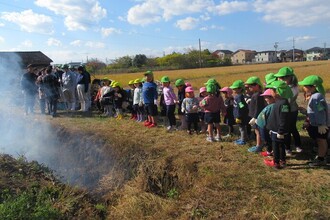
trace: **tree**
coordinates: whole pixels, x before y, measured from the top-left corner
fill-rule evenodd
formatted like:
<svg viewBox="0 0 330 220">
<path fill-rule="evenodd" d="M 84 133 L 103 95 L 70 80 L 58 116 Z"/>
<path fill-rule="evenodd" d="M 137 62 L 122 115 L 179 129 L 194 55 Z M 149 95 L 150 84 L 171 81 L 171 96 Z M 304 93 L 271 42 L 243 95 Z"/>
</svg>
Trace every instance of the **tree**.
<svg viewBox="0 0 330 220">
<path fill-rule="evenodd" d="M 93 58 L 91 59 L 87 62 L 85 66 L 87 71 L 93 73 L 95 73 L 100 70 L 104 68 L 105 66 L 106 68 L 106 64 L 105 63 L 100 61 L 96 58 Z"/>
<path fill-rule="evenodd" d="M 134 67 L 138 67 L 139 68 L 143 66 L 147 63 L 147 59 L 146 55 L 142 54 L 138 54 L 137 56 L 136 54 L 133 60 L 133 65 Z"/>
</svg>

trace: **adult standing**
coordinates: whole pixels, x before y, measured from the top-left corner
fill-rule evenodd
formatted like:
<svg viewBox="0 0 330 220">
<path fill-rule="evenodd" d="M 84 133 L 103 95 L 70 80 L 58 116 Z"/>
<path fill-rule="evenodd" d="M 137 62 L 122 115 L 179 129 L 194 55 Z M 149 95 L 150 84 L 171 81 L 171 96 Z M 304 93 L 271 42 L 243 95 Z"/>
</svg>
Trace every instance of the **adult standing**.
<svg viewBox="0 0 330 220">
<path fill-rule="evenodd" d="M 89 89 L 91 81 L 90 75 L 85 69 L 83 66 L 79 66 L 78 69 L 78 71 L 80 75 L 78 79 L 77 86 L 77 90 L 78 98 L 81 104 L 81 111 L 86 112 L 90 108 L 91 104 L 90 105 L 91 100 L 90 99 L 90 89 Z"/>
<path fill-rule="evenodd" d="M 20 82 L 21 87 L 24 97 L 24 104 L 25 114 L 27 115 L 30 113 L 34 113 L 34 108 L 35 100 L 37 92 L 37 87 L 36 82 L 37 76 L 34 72 L 34 69 L 31 63 L 27 67 L 27 72 L 23 74 L 23 75 Z"/>
<path fill-rule="evenodd" d="M 51 68 L 47 68 L 46 73 L 46 75 L 42 78 L 43 86 L 47 102 L 48 108 L 48 113 L 53 116 L 51 117 L 56 117 L 57 111 L 57 104 L 59 97 L 59 83 L 58 79 L 54 73 L 52 73 L 52 69 Z"/>
<path fill-rule="evenodd" d="M 67 109 L 73 111 L 75 110 L 76 102 L 76 97 L 75 93 L 76 87 L 76 77 L 74 73 L 70 70 L 69 71 L 69 67 L 66 63 L 63 67 L 64 72 L 62 75 L 62 80 L 61 78 L 63 94 L 64 101 L 65 101 L 67 105 Z"/>
</svg>

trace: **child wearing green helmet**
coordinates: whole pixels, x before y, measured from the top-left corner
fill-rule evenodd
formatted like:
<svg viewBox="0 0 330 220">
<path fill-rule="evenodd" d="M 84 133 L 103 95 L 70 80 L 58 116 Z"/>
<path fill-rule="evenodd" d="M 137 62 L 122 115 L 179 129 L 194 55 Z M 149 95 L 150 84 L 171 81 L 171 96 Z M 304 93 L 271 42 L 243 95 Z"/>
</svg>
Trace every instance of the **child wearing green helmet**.
<svg viewBox="0 0 330 220">
<path fill-rule="evenodd" d="M 322 166 L 326 165 L 326 157 L 328 149 L 327 139 L 329 130 L 330 120 L 328 114 L 328 105 L 324 96 L 325 95 L 325 91 L 322 84 L 323 80 L 318 76 L 314 75 L 310 75 L 303 79 L 305 80 L 299 82 L 299 85 L 303 86 L 303 91 L 309 95 L 307 109 L 308 110 L 304 109 L 307 115 L 308 121 L 309 122 L 307 128 L 306 128 L 310 137 L 315 140 L 318 148 L 318 152 L 316 157 L 309 165 L 313 167 L 316 166 Z"/>
<path fill-rule="evenodd" d="M 172 87 L 170 85 L 170 80 L 168 76 L 164 76 L 161 78 L 161 82 L 163 86 L 163 95 L 166 108 L 166 115 L 168 119 L 169 125 L 167 128 L 168 133 L 169 132 L 172 131 L 176 129 L 176 128 L 175 107 L 178 102 L 177 98 L 174 92 Z"/>
<path fill-rule="evenodd" d="M 181 111 L 181 108 L 183 100 L 185 97 L 185 90 L 187 86 L 186 87 L 185 83 L 183 79 L 178 79 L 175 81 L 175 85 L 177 88 L 178 89 L 177 96 L 179 102 L 178 103 L 178 114 L 181 124 L 182 125 L 178 128 L 181 130 L 186 130 L 187 128 L 187 124 L 184 116 L 184 112 Z"/>
<path fill-rule="evenodd" d="M 299 93 L 298 82 L 297 78 L 292 68 L 287 66 L 283 66 L 285 67 L 280 68 L 278 72 L 279 73 L 274 74 L 275 78 L 276 76 L 278 81 L 279 80 L 283 81 L 289 86 L 292 91 L 293 95 L 293 97 L 289 99 L 290 107 L 290 117 L 289 117 L 291 121 L 290 126 L 290 134 L 287 139 L 286 142 L 286 155 L 290 155 L 292 154 L 291 147 L 291 134 L 293 137 L 296 151 L 299 152 L 303 151 L 302 150 L 301 145 L 301 138 L 296 126 L 298 117 L 298 109 L 297 98 Z"/>
<path fill-rule="evenodd" d="M 281 81 L 275 81 L 266 87 L 271 89 L 271 93 L 275 101 L 269 116 L 266 127 L 269 131 L 271 136 L 274 159 L 272 160 L 265 159 L 264 161 L 265 165 L 279 169 L 284 168 L 286 165 L 285 139 L 289 136 L 290 128 L 289 129 L 290 123 L 290 105 L 288 100 L 293 96 L 292 92 L 289 86 L 285 82 Z"/>
<path fill-rule="evenodd" d="M 258 126 L 256 124 L 256 120 L 259 114 L 263 109 L 266 105 L 264 98 L 260 95 L 262 94 L 263 86 L 259 78 L 260 77 L 253 76 L 248 78 L 248 79 L 245 83 L 248 87 L 248 89 L 251 93 L 252 94 L 249 106 L 249 111 L 248 115 L 250 119 L 249 121 L 249 125 L 253 128 L 254 128 L 256 139 L 256 145 L 248 149 L 249 153 L 250 152 L 258 153 L 262 151 L 261 141 L 261 137 Z"/>
<path fill-rule="evenodd" d="M 144 114 L 143 106 L 142 89 L 142 84 L 141 79 L 137 78 L 139 79 L 135 79 L 134 82 L 133 81 L 135 87 L 133 97 L 133 108 L 137 115 L 136 120 L 138 122 L 142 122 L 143 120 L 143 112 Z"/>
<path fill-rule="evenodd" d="M 247 134 L 248 114 L 248 105 L 245 100 L 244 91 L 245 85 L 244 87 L 244 82 L 241 80 L 237 80 L 233 82 L 233 83 L 230 87 L 234 92 L 234 107 L 233 112 L 236 124 L 238 125 L 240 134 L 240 138 L 234 142 L 236 143 L 234 144 L 241 145 L 245 145 L 247 140 Z"/>
<path fill-rule="evenodd" d="M 204 116 L 204 120 L 207 125 L 208 136 L 206 140 L 209 142 L 220 141 L 221 141 L 221 131 L 220 124 L 221 120 L 220 115 L 220 111 L 224 116 L 226 112 L 226 107 L 225 107 L 223 99 L 221 96 L 217 97 L 216 94 L 217 90 L 215 85 L 213 84 L 206 84 L 206 91 L 208 94 L 200 103 L 200 107 L 204 109 L 205 114 Z M 216 133 L 215 138 L 213 133 L 214 127 L 213 128 L 214 125 L 216 129 Z"/>
</svg>

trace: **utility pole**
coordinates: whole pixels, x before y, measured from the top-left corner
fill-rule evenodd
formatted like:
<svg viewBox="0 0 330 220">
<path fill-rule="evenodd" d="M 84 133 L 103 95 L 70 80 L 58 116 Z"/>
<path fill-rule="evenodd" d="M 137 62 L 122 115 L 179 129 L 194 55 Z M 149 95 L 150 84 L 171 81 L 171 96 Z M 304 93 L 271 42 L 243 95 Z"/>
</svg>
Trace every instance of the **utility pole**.
<svg viewBox="0 0 330 220">
<path fill-rule="evenodd" d="M 275 42 L 274 46 L 275 50 L 275 62 L 279 61 L 278 60 L 277 57 L 277 53 L 278 43 L 280 42 Z"/>
<path fill-rule="evenodd" d="M 292 58 L 292 62 L 295 62 L 295 40 L 293 36 L 293 49 Z"/>
<path fill-rule="evenodd" d="M 202 64 L 201 51 L 201 42 L 199 38 L 199 64 L 200 68 L 202 68 Z"/>
</svg>

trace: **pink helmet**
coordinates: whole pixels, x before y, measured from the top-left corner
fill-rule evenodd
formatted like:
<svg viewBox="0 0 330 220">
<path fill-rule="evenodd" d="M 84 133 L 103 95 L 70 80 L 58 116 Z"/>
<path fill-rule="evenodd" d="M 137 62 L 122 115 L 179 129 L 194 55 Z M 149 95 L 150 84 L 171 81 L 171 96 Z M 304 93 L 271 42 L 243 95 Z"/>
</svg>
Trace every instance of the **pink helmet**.
<svg viewBox="0 0 330 220">
<path fill-rule="evenodd" d="M 192 86 L 190 82 L 187 82 L 185 83 L 186 87 L 191 87 Z"/>
<path fill-rule="evenodd" d="M 189 86 L 185 88 L 185 92 L 189 93 L 190 92 L 194 92 L 193 88 L 190 86 Z"/>
<path fill-rule="evenodd" d="M 206 87 L 201 87 L 199 90 L 200 93 L 206 92 Z"/>
<path fill-rule="evenodd" d="M 272 94 L 271 89 L 268 89 L 264 91 L 260 96 L 272 96 Z"/>
<path fill-rule="evenodd" d="M 233 90 L 231 88 L 227 87 L 222 87 L 224 88 L 220 89 L 220 92 L 226 92 L 229 94 L 227 95 L 232 95 L 233 94 Z"/>
</svg>

